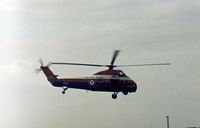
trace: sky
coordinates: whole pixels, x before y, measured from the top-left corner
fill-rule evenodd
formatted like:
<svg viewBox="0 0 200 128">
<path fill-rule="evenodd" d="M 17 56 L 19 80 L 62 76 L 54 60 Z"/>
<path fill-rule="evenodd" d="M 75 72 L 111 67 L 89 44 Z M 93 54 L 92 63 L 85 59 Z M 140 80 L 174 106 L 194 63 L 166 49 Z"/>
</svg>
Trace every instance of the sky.
<svg viewBox="0 0 200 128">
<path fill-rule="evenodd" d="M 68 127 L 79 128 L 119 128 L 123 127 L 132 128 L 166 128 L 166 116 L 169 115 L 171 128 L 184 128 L 190 126 L 200 126 L 200 103 L 199 99 L 200 95 L 200 62 L 199 58 L 200 54 L 200 0 L 194 0 L 100 0 L 102 1 L 93 0 L 5 0 L 0 1 L 0 77 L 0 127 L 13 128 L 64 128 Z M 43 73 L 36 74 L 33 70 L 40 67 L 38 59 L 42 58 L 45 64 L 51 61 L 109 64 L 114 50 L 118 49 L 122 50 L 116 61 L 116 64 L 131 64 L 171 62 L 172 66 L 142 67 L 134 67 L 122 68 L 123 71 L 138 84 L 138 89 L 136 93 L 125 96 L 119 92 L 117 101 L 111 98 L 112 93 L 88 92 L 81 90 L 68 90 L 65 96 L 61 94 L 62 89 L 51 86 L 46 79 Z M 97 72 L 106 68 L 63 66 L 51 66 L 52 71 L 62 77 L 75 77 L 90 76 Z"/>
</svg>

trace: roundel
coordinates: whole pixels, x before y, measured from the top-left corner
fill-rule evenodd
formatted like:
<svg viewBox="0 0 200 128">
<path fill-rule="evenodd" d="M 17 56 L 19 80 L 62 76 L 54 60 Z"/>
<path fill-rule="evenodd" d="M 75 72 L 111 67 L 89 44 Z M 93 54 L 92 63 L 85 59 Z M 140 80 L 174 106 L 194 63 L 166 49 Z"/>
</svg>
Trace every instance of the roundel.
<svg viewBox="0 0 200 128">
<path fill-rule="evenodd" d="M 92 87 L 95 83 L 95 81 L 94 80 L 90 80 L 89 83 Z"/>
</svg>

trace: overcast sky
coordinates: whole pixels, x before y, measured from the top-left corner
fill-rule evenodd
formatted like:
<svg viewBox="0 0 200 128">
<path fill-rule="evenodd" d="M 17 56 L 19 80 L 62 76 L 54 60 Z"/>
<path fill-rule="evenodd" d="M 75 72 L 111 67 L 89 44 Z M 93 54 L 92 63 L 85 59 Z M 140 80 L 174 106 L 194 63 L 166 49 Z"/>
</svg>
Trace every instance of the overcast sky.
<svg viewBox="0 0 200 128">
<path fill-rule="evenodd" d="M 119 128 L 123 127 L 130 128 L 166 128 L 166 115 L 170 115 L 170 124 L 171 128 L 184 128 L 188 126 L 200 126 L 200 67 L 199 69 L 200 61 L 200 1 L 198 0 L 97 0 L 1 0 L 0 5 L 0 73 L 0 127 L 9 128 L 64 128 L 68 127 L 77 128 Z M 113 53 L 116 48 L 122 50 L 116 61 L 116 64 L 129 64 L 150 63 L 171 62 L 172 66 L 142 67 L 131 67 L 121 69 L 130 77 L 135 80 L 138 85 L 138 89 L 136 93 L 125 96 L 120 93 L 117 100 L 113 100 L 110 93 L 89 92 L 78 90 L 68 90 L 65 96 L 61 94 L 62 89 L 52 87 L 45 77 L 43 73 L 35 74 L 34 69 L 39 67 L 38 59 L 43 58 L 45 65 L 50 61 L 79 62 L 86 63 L 109 64 Z M 62 77 L 71 77 L 90 76 L 96 72 L 105 68 L 62 66 L 51 66 L 52 71 Z"/>
</svg>

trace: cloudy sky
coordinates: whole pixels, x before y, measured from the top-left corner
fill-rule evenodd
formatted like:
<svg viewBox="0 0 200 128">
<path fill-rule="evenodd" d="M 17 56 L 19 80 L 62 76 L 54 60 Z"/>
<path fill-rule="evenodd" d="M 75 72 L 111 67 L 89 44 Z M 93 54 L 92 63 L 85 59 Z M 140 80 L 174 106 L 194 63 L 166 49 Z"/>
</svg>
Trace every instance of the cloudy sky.
<svg viewBox="0 0 200 128">
<path fill-rule="evenodd" d="M 119 128 L 123 127 L 132 128 L 166 128 L 166 115 L 170 115 L 170 124 L 171 128 L 184 128 L 188 126 L 200 126 L 200 78 L 200 62 L 199 58 L 200 54 L 200 0 L 97 0 L 1 0 L 0 5 L 0 73 L 0 127 L 13 128 L 64 128 L 68 127 L 79 128 Z M 43 58 L 45 65 L 50 61 L 78 62 L 87 63 L 109 64 L 114 49 L 121 49 L 121 52 L 116 61 L 116 64 L 129 64 L 150 63 L 171 62 L 172 66 L 144 67 L 137 67 L 123 68 L 127 75 L 136 81 L 138 85 L 138 91 L 134 94 L 126 96 L 119 94 L 117 100 L 113 100 L 110 93 L 103 93 L 89 92 L 78 90 L 68 90 L 66 95 L 61 94 L 62 89 L 52 87 L 47 81 L 43 73 L 35 74 L 34 69 L 39 67 L 38 59 Z M 62 77 L 70 77 L 89 76 L 100 70 L 104 70 L 104 68 L 63 66 L 52 66 L 51 69 Z"/>
</svg>

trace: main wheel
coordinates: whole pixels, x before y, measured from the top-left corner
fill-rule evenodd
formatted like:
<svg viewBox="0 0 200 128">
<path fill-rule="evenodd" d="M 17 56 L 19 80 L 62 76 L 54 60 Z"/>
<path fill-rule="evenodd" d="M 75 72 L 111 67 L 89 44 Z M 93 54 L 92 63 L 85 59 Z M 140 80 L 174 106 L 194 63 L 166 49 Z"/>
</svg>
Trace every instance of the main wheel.
<svg viewBox="0 0 200 128">
<path fill-rule="evenodd" d="M 122 93 L 125 95 L 129 94 L 128 93 L 128 91 L 123 91 Z"/>
<path fill-rule="evenodd" d="M 113 93 L 115 94 L 112 94 L 112 98 L 115 99 L 117 98 L 117 94 Z"/>
</svg>

